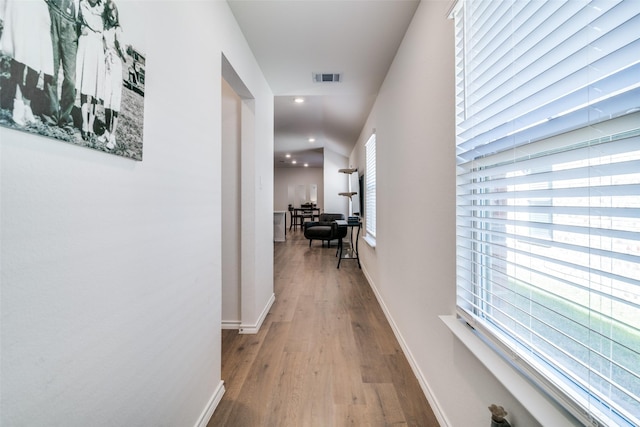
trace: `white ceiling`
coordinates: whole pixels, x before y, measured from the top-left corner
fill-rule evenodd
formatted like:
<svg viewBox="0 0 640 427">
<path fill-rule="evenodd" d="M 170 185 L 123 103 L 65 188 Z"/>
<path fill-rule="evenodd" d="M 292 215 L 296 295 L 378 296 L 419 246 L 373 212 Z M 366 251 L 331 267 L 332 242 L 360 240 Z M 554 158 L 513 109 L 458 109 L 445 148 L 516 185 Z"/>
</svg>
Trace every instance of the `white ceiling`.
<svg viewBox="0 0 640 427">
<path fill-rule="evenodd" d="M 303 167 L 305 161 L 311 167 L 322 167 L 324 147 L 344 155 L 349 155 L 358 137 L 385 76 L 420 0 L 227 0 L 274 94 L 274 155 L 275 167 Z M 313 81 L 312 73 L 341 73 L 341 83 L 317 83 Z M 303 97 L 305 102 L 297 105 L 293 100 L 297 96 Z M 292 159 L 298 160 L 296 165 L 291 164 Z M 292 156 L 288 159 L 284 158 L 287 153 Z M 316 142 L 308 141 L 312 136 Z"/>
</svg>

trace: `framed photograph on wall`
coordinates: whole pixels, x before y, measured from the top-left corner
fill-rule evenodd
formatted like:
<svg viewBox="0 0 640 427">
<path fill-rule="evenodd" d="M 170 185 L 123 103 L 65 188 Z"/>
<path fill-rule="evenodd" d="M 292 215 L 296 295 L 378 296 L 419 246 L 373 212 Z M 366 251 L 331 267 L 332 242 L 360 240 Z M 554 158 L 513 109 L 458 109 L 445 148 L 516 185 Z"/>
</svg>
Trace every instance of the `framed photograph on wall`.
<svg viewBox="0 0 640 427">
<path fill-rule="evenodd" d="M 145 81 L 145 56 L 143 48 L 131 40 L 122 25 L 117 0 L 0 0 L 0 126 L 31 133 L 137 160 L 142 160 Z"/>
</svg>

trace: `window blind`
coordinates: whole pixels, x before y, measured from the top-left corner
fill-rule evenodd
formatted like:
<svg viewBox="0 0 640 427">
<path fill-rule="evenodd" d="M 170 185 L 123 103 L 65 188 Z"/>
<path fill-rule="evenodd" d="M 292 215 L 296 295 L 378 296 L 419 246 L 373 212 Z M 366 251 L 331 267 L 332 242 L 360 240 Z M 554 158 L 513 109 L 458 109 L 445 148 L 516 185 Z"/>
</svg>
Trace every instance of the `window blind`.
<svg viewBox="0 0 640 427">
<path fill-rule="evenodd" d="M 586 425 L 640 425 L 640 1 L 631 0 L 459 0 L 452 13 L 455 20 L 457 185 L 457 304 L 459 314 L 513 359 L 515 364 Z"/>
<path fill-rule="evenodd" d="M 365 180 L 365 228 L 367 235 L 376 238 L 376 137 L 373 133 L 365 145 L 365 159 L 366 163 Z"/>
</svg>

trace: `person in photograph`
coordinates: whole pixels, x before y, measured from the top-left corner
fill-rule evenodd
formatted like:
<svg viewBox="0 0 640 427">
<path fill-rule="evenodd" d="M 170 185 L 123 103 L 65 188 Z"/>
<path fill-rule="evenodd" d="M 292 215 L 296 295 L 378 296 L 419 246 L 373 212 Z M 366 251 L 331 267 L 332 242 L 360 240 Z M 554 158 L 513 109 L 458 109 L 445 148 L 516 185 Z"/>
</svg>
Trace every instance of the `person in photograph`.
<svg viewBox="0 0 640 427">
<path fill-rule="evenodd" d="M 47 5 L 44 0 L 31 1 L 9 0 L 0 0 L 0 18 L 4 24 L 0 38 L 0 50 L 11 59 L 9 84 L 14 86 L 4 90 L 15 90 L 15 96 L 13 101 L 12 118 L 15 124 L 22 126 L 37 123 L 31 107 L 31 101 L 36 93 L 36 89 L 40 78 L 51 80 L 53 73 L 53 56 L 50 32 L 50 17 Z"/>
<path fill-rule="evenodd" d="M 118 10 L 113 0 L 106 0 L 104 8 L 104 30 L 103 35 L 105 51 L 105 66 L 106 70 L 104 97 L 105 119 L 105 124 L 106 130 L 99 140 L 106 143 L 106 148 L 113 149 L 116 144 L 116 132 L 122 95 L 123 77 L 123 62 L 126 62 L 123 38 L 123 31 L 120 25 Z"/>
<path fill-rule="evenodd" d="M 105 71 L 105 59 L 103 38 L 104 24 L 103 18 L 104 6 L 102 0 L 80 0 L 80 35 L 78 41 L 78 49 L 76 61 L 76 86 L 80 93 L 82 120 L 81 136 L 84 140 L 91 141 L 95 140 L 94 127 L 97 105 L 103 98 Z"/>
<path fill-rule="evenodd" d="M 45 111 L 42 116 L 46 123 L 61 127 L 71 134 L 74 132 L 74 124 L 72 114 L 76 96 L 76 59 L 78 39 L 78 0 L 46 0 L 49 10 L 51 23 L 50 32 L 53 54 L 53 78 L 45 82 L 45 92 L 46 102 Z M 62 67 L 63 78 L 59 97 L 58 93 L 59 71 Z"/>
</svg>

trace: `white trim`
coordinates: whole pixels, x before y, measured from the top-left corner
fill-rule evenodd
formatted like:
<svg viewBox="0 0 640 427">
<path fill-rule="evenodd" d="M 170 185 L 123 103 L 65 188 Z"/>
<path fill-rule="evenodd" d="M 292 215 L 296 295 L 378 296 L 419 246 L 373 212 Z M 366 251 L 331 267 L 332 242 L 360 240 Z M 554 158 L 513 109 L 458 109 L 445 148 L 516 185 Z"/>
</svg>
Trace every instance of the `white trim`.
<svg viewBox="0 0 640 427">
<path fill-rule="evenodd" d="M 445 16 L 448 18 L 446 19 L 453 19 L 453 12 L 456 6 L 457 6 L 458 0 L 451 0 L 450 4 Z"/>
<path fill-rule="evenodd" d="M 222 320 L 221 325 L 221 329 L 225 330 L 226 329 L 232 330 L 230 329 L 236 330 L 240 328 L 241 323 L 242 322 L 238 320 L 232 321 L 228 321 Z"/>
<path fill-rule="evenodd" d="M 194 427 L 206 427 L 212 417 L 214 412 L 221 400 L 225 392 L 224 381 L 220 381 L 216 389 L 207 404 L 197 422 Z"/>
<path fill-rule="evenodd" d="M 239 327 L 239 334 L 254 334 L 258 333 L 262 325 L 262 324 L 275 300 L 275 294 L 272 294 L 256 323 L 254 325 L 240 324 Z"/>
<path fill-rule="evenodd" d="M 440 318 L 451 331 L 461 342 L 529 412 L 541 424 L 545 426 L 557 426 L 580 425 L 567 411 L 544 396 L 540 389 L 536 387 L 503 358 L 486 344 L 465 322 L 454 315 L 441 315 Z"/>
<path fill-rule="evenodd" d="M 366 235 L 362 237 L 365 242 L 371 247 L 375 249 L 376 247 L 376 239 L 372 236 L 369 234 L 364 234 Z"/>
<path fill-rule="evenodd" d="M 442 409 L 435 395 L 431 389 L 426 379 L 418 365 L 388 309 L 372 280 L 365 267 L 362 266 L 363 273 L 375 295 L 377 300 L 380 305 L 391 328 L 402 349 L 404 354 L 408 361 L 433 412 L 441 427 L 448 427 L 452 426 Z"/>
</svg>

